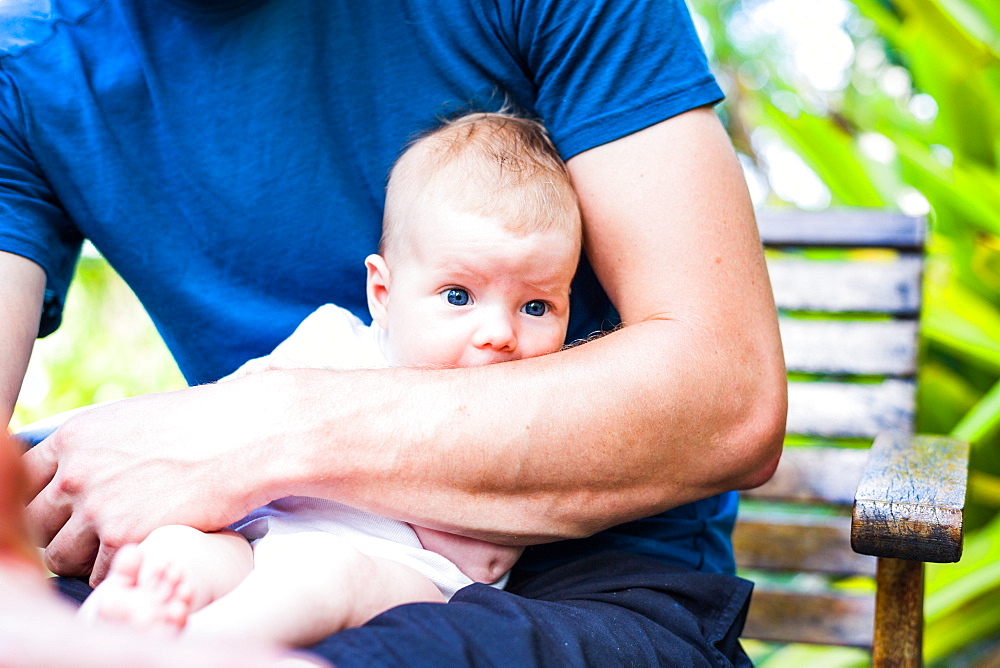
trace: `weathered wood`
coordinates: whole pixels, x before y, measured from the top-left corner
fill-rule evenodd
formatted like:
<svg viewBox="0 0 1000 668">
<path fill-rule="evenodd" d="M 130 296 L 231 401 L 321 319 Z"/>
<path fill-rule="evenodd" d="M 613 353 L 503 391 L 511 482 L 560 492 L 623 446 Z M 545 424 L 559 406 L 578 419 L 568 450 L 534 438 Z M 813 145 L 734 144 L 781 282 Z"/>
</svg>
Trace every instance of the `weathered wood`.
<svg viewBox="0 0 1000 668">
<path fill-rule="evenodd" d="M 915 255 L 905 255 L 886 261 L 825 261 L 783 256 L 768 258 L 768 268 L 777 307 L 781 310 L 837 313 L 850 312 L 864 312 L 915 315 L 919 309 L 922 258 Z"/>
<path fill-rule="evenodd" d="M 869 596 L 861 596 L 850 594 L 789 594 L 761 586 L 754 591 L 743 635 L 749 638 L 778 642 L 801 642 L 819 644 L 851 646 L 869 649 L 872 645 L 875 601 Z"/>
<path fill-rule="evenodd" d="M 804 320 L 784 317 L 779 320 L 786 365 L 790 372 L 847 375 L 883 375 L 910 376 L 916 373 L 917 334 L 917 322 L 912 320 L 856 321 Z"/>
<path fill-rule="evenodd" d="M 919 668 L 922 664 L 923 597 L 923 564 L 919 562 L 879 558 L 878 563 L 876 605 L 873 650 L 873 668 Z"/>
<path fill-rule="evenodd" d="M 733 533 L 733 543 L 738 567 L 744 569 L 793 572 L 808 571 L 842 576 L 855 575 L 875 576 L 875 558 L 853 552 L 850 545 L 850 518 L 845 516 L 818 516 L 773 512 L 743 511 Z"/>
<path fill-rule="evenodd" d="M 787 433 L 830 437 L 862 437 L 873 438 L 881 432 L 905 432 L 912 429 L 915 401 L 915 382 L 908 380 L 889 379 L 880 383 L 816 382 L 790 382 L 788 390 L 788 413 L 786 425 Z"/>
<path fill-rule="evenodd" d="M 813 503 L 827 503 L 847 507 L 851 507 L 868 458 L 868 450 L 815 446 L 811 447 L 786 447 L 774 475 L 768 482 L 757 488 L 740 492 L 744 497 L 751 498 Z"/>
<path fill-rule="evenodd" d="M 757 213 L 757 222 L 761 238 L 766 245 L 774 247 L 786 246 L 879 247 L 920 249 L 923 245 L 926 232 L 925 218 L 883 211 L 876 212 L 860 210 L 830 210 L 821 212 L 781 211 L 766 211 Z"/>
<path fill-rule="evenodd" d="M 859 553 L 917 561 L 956 562 L 961 556 L 969 447 L 967 442 L 947 437 L 922 436 L 914 437 L 898 434 L 884 434 L 879 436 L 871 449 L 867 466 L 856 495 L 852 532 L 852 545 Z"/>
</svg>

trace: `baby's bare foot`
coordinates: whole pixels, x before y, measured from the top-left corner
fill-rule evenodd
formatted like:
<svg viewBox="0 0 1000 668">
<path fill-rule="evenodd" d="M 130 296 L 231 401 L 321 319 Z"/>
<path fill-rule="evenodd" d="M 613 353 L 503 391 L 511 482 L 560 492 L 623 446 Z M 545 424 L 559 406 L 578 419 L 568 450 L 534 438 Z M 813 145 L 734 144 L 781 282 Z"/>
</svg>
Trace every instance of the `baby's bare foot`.
<svg viewBox="0 0 1000 668">
<path fill-rule="evenodd" d="M 175 635 L 183 629 L 190 613 L 193 594 L 177 569 L 168 563 L 157 563 L 144 555 L 137 545 L 129 545 L 120 549 L 114 560 L 106 578 L 95 590 L 80 609 L 80 616 L 91 621 L 95 620 L 128 625 L 137 629 Z"/>
</svg>

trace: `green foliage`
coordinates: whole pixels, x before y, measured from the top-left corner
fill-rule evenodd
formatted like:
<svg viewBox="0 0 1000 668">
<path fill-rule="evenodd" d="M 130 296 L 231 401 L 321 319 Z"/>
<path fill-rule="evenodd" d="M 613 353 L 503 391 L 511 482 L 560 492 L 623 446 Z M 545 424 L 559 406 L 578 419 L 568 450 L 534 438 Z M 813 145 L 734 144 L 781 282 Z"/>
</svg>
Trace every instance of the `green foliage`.
<svg viewBox="0 0 1000 668">
<path fill-rule="evenodd" d="M 743 642 L 744 648 L 755 666 L 767 666 L 767 668 L 801 668 L 805 666 L 812 668 L 862 668 L 870 663 L 868 653 L 861 649 L 839 647 L 831 648 L 797 644 L 790 644 L 781 646 L 749 640 Z"/>
<path fill-rule="evenodd" d="M 980 637 L 1000 631 L 1000 615 L 996 614 L 1000 607 L 1000 548 L 1000 517 L 996 517 L 986 526 L 967 539 L 963 560 L 957 564 L 934 564 L 928 566 L 925 604 L 926 628 L 925 652 L 929 658 L 940 658 L 962 649 Z"/>
<path fill-rule="evenodd" d="M 775 29 L 772 0 L 693 0 L 693 5 L 704 22 L 715 69 L 728 91 L 723 113 L 737 146 L 771 182 L 766 203 L 780 207 L 797 194 L 777 187 L 778 175 L 768 161 L 775 139 L 795 151 L 828 188 L 828 200 L 815 206 L 887 206 L 919 213 L 924 206 L 932 222 L 925 287 L 925 316 L 922 330 L 924 358 L 920 370 L 919 429 L 933 433 L 952 433 L 973 442 L 965 554 L 961 563 L 928 567 L 925 657 L 929 663 L 956 665 L 955 652 L 985 638 L 1000 638 L 1000 517 L 1000 142 L 1000 5 L 993 0 L 844 0 L 847 11 L 838 17 L 841 35 L 850 39 L 851 56 L 842 85 L 821 87 L 805 76 L 792 60 L 804 51 Z M 785 665 L 781 653 L 762 658 L 765 666 Z M 781 12 L 795 12 L 794 3 L 780 2 Z M 812 12 L 836 5 L 832 0 L 814 5 Z M 842 652 L 822 659 L 837 664 Z M 786 656 L 798 657 L 802 650 L 792 648 Z M 811 658 L 798 665 L 820 665 Z"/>
</svg>

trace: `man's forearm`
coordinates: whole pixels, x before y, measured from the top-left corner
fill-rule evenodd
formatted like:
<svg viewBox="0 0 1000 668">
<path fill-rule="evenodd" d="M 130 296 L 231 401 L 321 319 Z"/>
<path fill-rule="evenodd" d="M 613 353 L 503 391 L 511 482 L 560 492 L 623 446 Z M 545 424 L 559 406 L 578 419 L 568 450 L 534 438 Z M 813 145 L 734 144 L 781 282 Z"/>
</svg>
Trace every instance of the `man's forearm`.
<svg viewBox="0 0 1000 668">
<path fill-rule="evenodd" d="M 767 368 L 767 351 L 743 350 L 742 357 L 762 361 L 737 373 L 718 351 L 694 350 L 686 332 L 698 324 L 662 321 L 634 325 L 591 343 L 552 356 L 482 368 L 426 371 L 405 369 L 352 373 L 350 379 L 320 371 L 294 371 L 294 384 L 302 395 L 303 424 L 313 420 L 318 439 L 301 460 L 303 468 L 279 493 L 330 496 L 387 516 L 497 542 L 528 543 L 590 534 L 608 526 L 654 513 L 719 492 L 759 484 L 772 465 L 780 442 L 784 395 L 774 380 L 781 372 Z M 367 407 L 337 400 L 346 390 L 373 398 Z"/>
</svg>

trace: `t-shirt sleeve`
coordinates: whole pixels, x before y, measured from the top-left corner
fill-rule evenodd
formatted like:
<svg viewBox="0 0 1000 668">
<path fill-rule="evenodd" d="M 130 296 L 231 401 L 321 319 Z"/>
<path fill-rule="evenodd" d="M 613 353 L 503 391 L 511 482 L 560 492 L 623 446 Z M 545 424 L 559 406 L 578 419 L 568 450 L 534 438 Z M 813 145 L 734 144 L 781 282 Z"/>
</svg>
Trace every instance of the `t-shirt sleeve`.
<svg viewBox="0 0 1000 668">
<path fill-rule="evenodd" d="M 47 278 L 42 318 L 38 336 L 46 336 L 58 327 L 67 290 L 82 242 L 82 237 L 63 212 L 37 164 L 25 139 L 24 124 L 17 89 L 8 76 L 0 69 L 0 249 L 32 260 L 45 270 Z"/>
<path fill-rule="evenodd" d="M 564 159 L 637 131 L 695 107 L 718 102 L 723 95 L 710 70 L 684 0 L 595 0 L 579 2 L 560 0 L 513 0 L 510 22 L 517 51 L 537 86 L 536 110 L 554 138 Z"/>
</svg>

